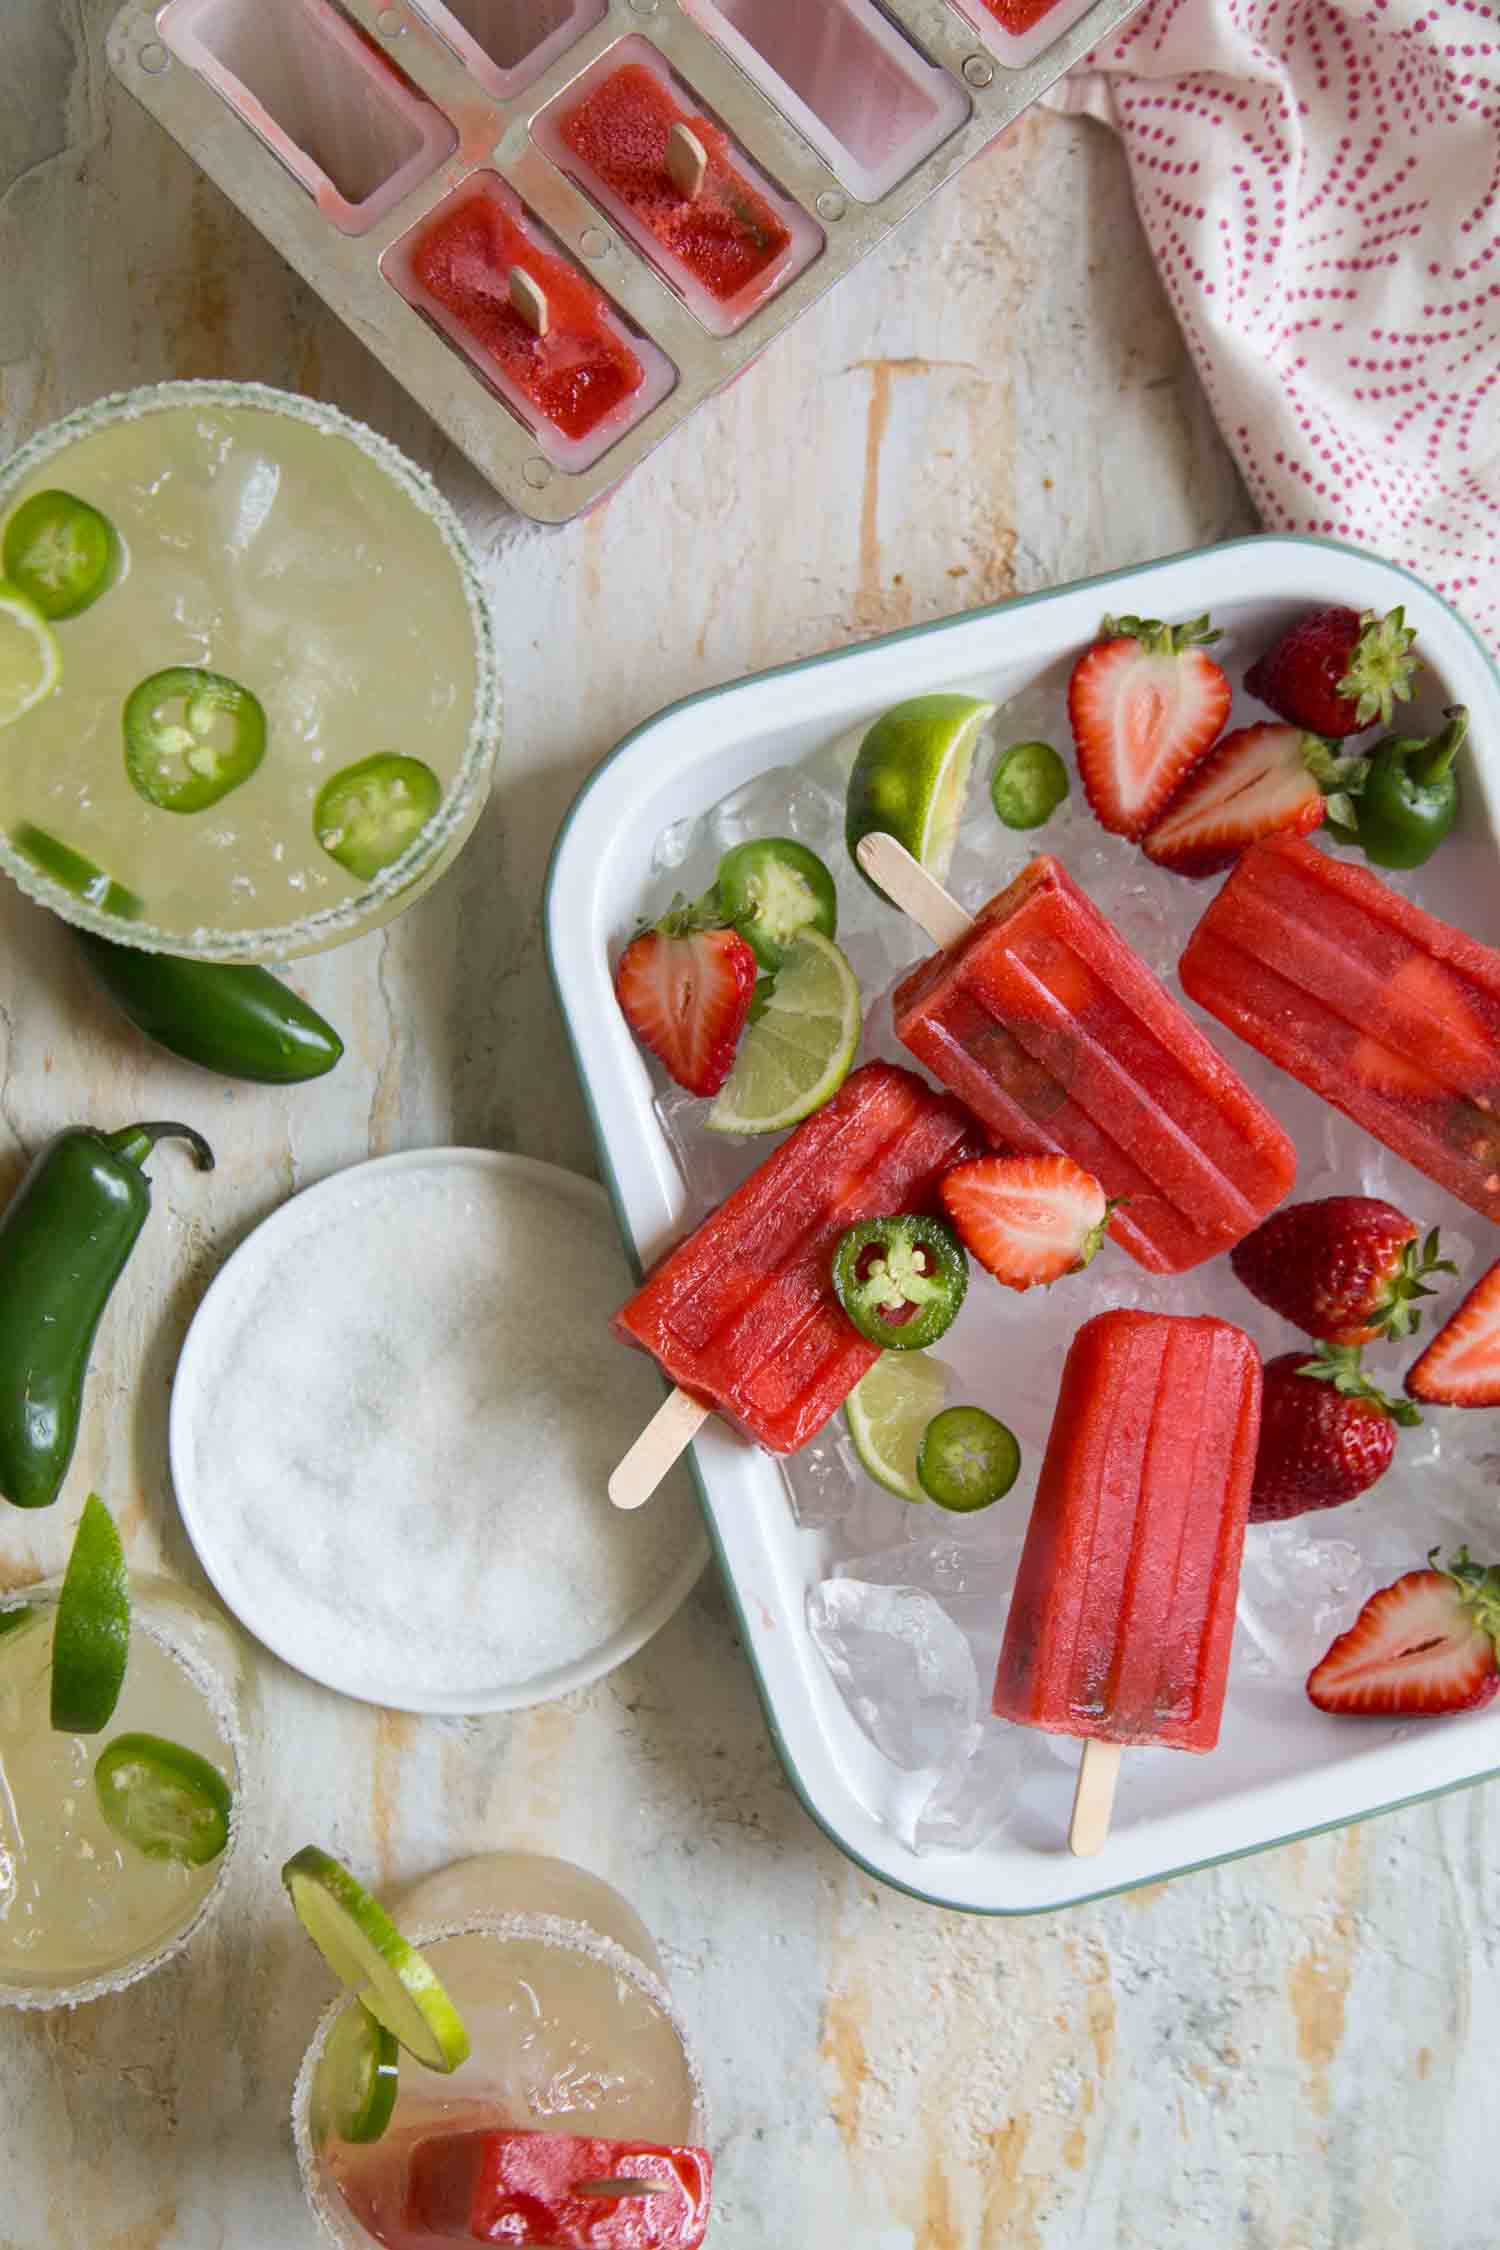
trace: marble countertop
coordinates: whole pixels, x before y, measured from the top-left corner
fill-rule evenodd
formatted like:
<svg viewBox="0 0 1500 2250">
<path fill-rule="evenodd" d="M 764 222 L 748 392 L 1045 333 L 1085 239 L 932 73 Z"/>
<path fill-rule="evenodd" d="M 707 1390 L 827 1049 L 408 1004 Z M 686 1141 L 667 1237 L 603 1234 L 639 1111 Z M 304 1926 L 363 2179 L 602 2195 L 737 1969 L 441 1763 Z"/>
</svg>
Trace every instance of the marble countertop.
<svg viewBox="0 0 1500 2250">
<path fill-rule="evenodd" d="M 0 2017 L 0 2250 L 315 2250 L 290 2151 L 288 2092 L 325 1988 L 278 1892 L 282 1858 L 313 1837 L 392 1885 L 468 1850 L 503 1845 L 569 1854 L 621 1886 L 653 1929 L 704 2047 L 720 2161 L 715 2250 L 834 2242 L 854 2250 L 1199 2250 L 1490 2250 L 1500 2239 L 1482 2148 L 1494 2090 L 1488 2002 L 1500 1997 L 1500 1795 L 1483 1788 L 1064 1916 L 990 1923 L 948 1915 L 875 1887 L 811 1827 L 780 1772 L 723 1599 L 711 1576 L 646 1652 L 593 1690 L 516 1718 L 429 1722 L 344 1703 L 257 1655 L 248 1706 L 256 1778 L 248 1838 L 223 1912 L 180 1962 L 141 1988 L 71 2014 Z M 290 1191 L 367 1155 L 448 1142 L 513 1149 L 589 1171 L 594 1155 L 544 966 L 539 901 L 550 840 L 581 781 L 623 733 L 671 697 L 851 638 L 1242 531 L 1253 519 L 1207 414 L 1134 217 L 1122 158 L 1099 128 L 1034 112 L 586 522 L 545 534 L 513 519 L 367 354 L 107 76 L 101 43 L 112 0 L 0 0 L 0 453 L 77 402 L 162 376 L 250 376 L 336 400 L 429 466 L 484 550 L 505 668 L 507 721 L 494 799 L 454 875 L 392 929 L 298 968 L 293 982 L 347 1033 L 348 1058 L 327 1083 L 285 1094 L 203 1078 L 142 1045 L 87 986 L 63 932 L 6 886 L 0 900 L 0 1194 L 11 1191 L 30 1149 L 65 1122 L 180 1111 L 212 1134 L 221 1162 L 210 1188 L 163 1160 L 154 1219 L 100 1335 L 84 1440 L 63 1508 L 0 1524 L 0 1586 L 61 1562 L 81 1494 L 96 1485 L 122 1514 L 133 1561 L 196 1578 L 165 1473 L 167 1385 L 189 1318 L 224 1256 Z"/>
</svg>

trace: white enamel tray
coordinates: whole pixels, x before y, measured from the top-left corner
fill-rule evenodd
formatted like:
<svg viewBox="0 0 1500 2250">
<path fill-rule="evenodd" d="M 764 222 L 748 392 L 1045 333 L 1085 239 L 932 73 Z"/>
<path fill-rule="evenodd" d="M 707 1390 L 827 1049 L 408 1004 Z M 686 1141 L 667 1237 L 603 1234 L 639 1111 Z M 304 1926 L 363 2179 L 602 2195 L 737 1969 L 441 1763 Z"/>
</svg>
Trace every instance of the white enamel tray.
<svg viewBox="0 0 1500 2250">
<path fill-rule="evenodd" d="M 686 1229 L 689 1196 L 655 1109 L 649 1072 L 611 996 L 611 958 L 663 884 L 651 863 L 660 833 L 771 768 L 801 759 L 899 699 L 946 687 L 966 687 L 1002 703 L 1092 638 L 1105 611 L 1182 619 L 1210 609 L 1241 664 L 1302 608 L 1331 599 L 1382 612 L 1402 602 L 1428 662 L 1419 714 L 1461 700 L 1474 721 L 1461 825 L 1415 887 L 1427 905 L 1490 943 L 1500 942 L 1500 678 L 1472 632 L 1443 602 L 1399 569 L 1330 542 L 1267 535 L 1185 555 L 950 619 L 766 673 L 672 706 L 632 734 L 587 783 L 559 837 L 549 878 L 547 916 L 551 964 L 598 1141 L 602 1167 L 626 1239 L 647 1266 Z M 1013 1824 L 1002 1841 L 965 1851 L 917 1850 L 902 1837 L 902 1774 L 881 1757 L 848 1713 L 804 1623 L 806 1590 L 827 1574 L 827 1534 L 798 1526 L 779 1464 L 712 1420 L 692 1450 L 705 1512 L 785 1769 L 808 1811 L 845 1853 L 880 1879 L 939 1904 L 986 1913 L 1022 1913 L 1072 1904 L 1392 1808 L 1500 1772 L 1500 1702 L 1481 1714 L 1416 1725 L 1331 1720 L 1314 1711 L 1295 1682 L 1269 1676 L 1237 1638 L 1223 1737 L 1213 1756 L 1128 1752 L 1114 1834 L 1097 1860 L 1070 1860 L 1063 1841 L 1070 1774 L 1061 1764 L 1036 1818 Z M 1475 1492 L 1437 1524 L 1424 1512 L 1430 1484 L 1411 1478 L 1411 1566 L 1435 1537 L 1451 1541 L 1454 1516 L 1480 1540 L 1492 1520 L 1500 1554 L 1500 1493 Z M 1500 1252 L 1498 1232 L 1471 1213 L 1461 1218 L 1476 1268 Z M 1417 1174 L 1401 1171 L 1413 1214 L 1457 1211 Z M 972 1289 L 961 1322 L 1014 1316 L 984 1308 L 1002 1293 Z M 1240 1069 L 1247 1050 L 1199 1016 Z M 1384 1506 L 1407 1504 L 1393 1469 Z M 1320 1520 L 1331 1539 L 1345 1530 L 1333 1513 Z M 1275 1350 L 1297 1341 L 1284 1327 Z"/>
</svg>

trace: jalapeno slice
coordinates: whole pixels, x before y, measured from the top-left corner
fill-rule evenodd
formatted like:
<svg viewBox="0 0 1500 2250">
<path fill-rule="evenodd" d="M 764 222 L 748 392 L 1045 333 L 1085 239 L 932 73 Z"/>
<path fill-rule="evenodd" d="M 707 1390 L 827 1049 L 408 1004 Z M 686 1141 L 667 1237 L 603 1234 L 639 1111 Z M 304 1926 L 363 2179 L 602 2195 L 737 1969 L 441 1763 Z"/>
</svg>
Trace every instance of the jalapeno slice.
<svg viewBox="0 0 1500 2250">
<path fill-rule="evenodd" d="M 998 760 L 991 778 L 991 800 L 998 818 L 1008 827 L 1024 831 L 1044 824 L 1069 795 L 1069 776 L 1062 758 L 1052 746 L 1042 741 L 1025 741 L 1011 745 Z"/>
<path fill-rule="evenodd" d="M 127 888 L 110 877 L 88 857 L 45 830 L 29 822 L 20 822 L 8 833 L 12 846 L 45 874 L 76 895 L 105 912 L 122 919 L 137 919 L 143 911 L 142 901 Z"/>
<path fill-rule="evenodd" d="M 21 588 L 50 621 L 66 620 L 85 611 L 109 589 L 117 575 L 121 549 L 114 527 L 102 513 L 88 503 L 59 488 L 33 494 L 9 517 L 0 546 L 0 574 Z"/>
<path fill-rule="evenodd" d="M 314 810 L 314 828 L 321 847 L 346 870 L 360 879 L 371 879 L 399 857 L 438 807 L 443 789 L 435 772 L 419 759 L 395 753 L 379 753 L 348 766 L 330 778 L 319 793 Z"/>
<path fill-rule="evenodd" d="M 715 878 L 719 907 L 725 919 L 747 940 L 761 967 L 771 972 L 780 967 L 787 949 L 804 930 L 811 927 L 830 939 L 836 935 L 837 904 L 834 880 L 819 856 L 793 839 L 770 837 L 749 841 L 730 850 L 721 861 Z"/>
<path fill-rule="evenodd" d="M 248 780 L 259 766 L 266 748 L 266 718 L 256 695 L 228 677 L 197 667 L 172 667 L 149 676 L 132 691 L 123 708 L 126 773 L 140 797 L 157 808 L 186 816 L 208 808 Z"/>
<path fill-rule="evenodd" d="M 862 1336 L 886 1349 L 916 1350 L 934 1343 L 952 1324 L 964 1299 L 968 1277 L 967 1257 L 956 1234 L 943 1221 L 919 1214 L 868 1220 L 848 1229 L 840 1238 L 833 1255 L 832 1280 L 841 1307 Z"/>
<path fill-rule="evenodd" d="M 975 1512 L 1002 1498 L 1013 1487 L 1021 1465 L 1021 1449 L 1012 1431 L 986 1410 L 972 1406 L 958 1406 L 941 1411 L 929 1424 L 919 1444 L 916 1464 L 918 1481 L 927 1495 L 943 1508 L 955 1512 Z"/>
<path fill-rule="evenodd" d="M 109 1827 L 145 1856 L 196 1866 L 209 1864 L 226 1849 L 231 1831 L 232 1794 L 220 1771 L 207 1760 L 182 1745 L 144 1732 L 116 1736 L 95 1762 L 94 1783 L 99 1809 Z"/>
</svg>

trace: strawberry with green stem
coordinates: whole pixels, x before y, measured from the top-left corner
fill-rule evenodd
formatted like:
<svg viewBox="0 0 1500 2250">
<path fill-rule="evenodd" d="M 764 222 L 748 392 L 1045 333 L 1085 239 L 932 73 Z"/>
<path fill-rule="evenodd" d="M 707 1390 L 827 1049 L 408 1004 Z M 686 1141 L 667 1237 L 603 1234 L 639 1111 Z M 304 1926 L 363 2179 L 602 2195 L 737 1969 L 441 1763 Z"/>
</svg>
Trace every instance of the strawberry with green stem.
<svg viewBox="0 0 1500 2250">
<path fill-rule="evenodd" d="M 1409 1402 L 1387 1398 L 1363 1370 L 1359 1349 L 1321 1343 L 1313 1357 L 1297 1351 L 1274 1358 L 1264 1368 L 1261 1425 L 1249 1512 L 1251 1522 L 1277 1521 L 1341 1505 L 1373 1486 L 1387 1470 L 1395 1451 L 1398 1427 L 1418 1423 L 1421 1417 Z"/>
<path fill-rule="evenodd" d="M 752 947 L 732 928 L 725 926 L 711 895 L 694 905 L 679 897 L 657 923 L 639 931 L 626 947 L 616 969 L 615 990 L 621 1009 L 637 1039 L 658 1057 L 676 1081 L 698 1096 L 716 1095 L 730 1075 L 740 1037 L 755 1001 L 758 966 Z"/>
<path fill-rule="evenodd" d="M 1068 707 L 1083 788 L 1097 820 L 1112 833 L 1139 839 L 1154 823 L 1180 785 L 1217 740 L 1233 700 L 1228 678 L 1206 649 L 1218 636 L 1206 615 L 1177 626 L 1130 616 L 1103 619 L 1098 639 L 1076 660 L 1068 686 Z"/>
<path fill-rule="evenodd" d="M 1475 1564 L 1464 1547 L 1446 1568 L 1435 1567 L 1437 1550 L 1431 1551 L 1428 1569 L 1409 1572 L 1371 1597 L 1351 1627 L 1337 1638 L 1307 1679 L 1307 1695 L 1317 1708 L 1336 1715 L 1395 1717 L 1443 1715 L 1483 1707 L 1500 1691 L 1500 1569 Z"/>
<path fill-rule="evenodd" d="M 1334 741 L 1392 720 L 1395 702 L 1409 699 L 1420 660 L 1410 653 L 1416 636 L 1399 607 L 1382 617 L 1343 605 L 1327 605 L 1304 616 L 1269 648 L 1246 673 L 1245 689 L 1288 722 Z"/>
<path fill-rule="evenodd" d="M 1419 1241 L 1419 1229 L 1402 1211 L 1382 1198 L 1335 1196 L 1282 1207 L 1244 1238 L 1229 1254 L 1236 1277 L 1255 1297 L 1310 1336 L 1331 1344 L 1356 1347 L 1381 1340 L 1399 1341 L 1415 1332 L 1422 1318 L 1422 1300 L 1432 1297 L 1431 1278 L 1458 1270 L 1442 1255 L 1438 1229 Z"/>
</svg>

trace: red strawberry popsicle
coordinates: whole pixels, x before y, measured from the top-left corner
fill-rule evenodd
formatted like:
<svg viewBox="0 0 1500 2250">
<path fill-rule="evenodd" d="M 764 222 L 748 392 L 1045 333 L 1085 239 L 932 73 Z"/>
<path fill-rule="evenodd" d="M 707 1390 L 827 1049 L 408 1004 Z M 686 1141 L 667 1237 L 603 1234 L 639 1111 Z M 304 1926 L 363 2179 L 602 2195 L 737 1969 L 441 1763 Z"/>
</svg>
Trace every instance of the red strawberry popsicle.
<svg viewBox="0 0 1500 2250">
<path fill-rule="evenodd" d="M 831 1284 L 832 1252 L 842 1232 L 864 1219 L 932 1209 L 940 1174 L 978 1151 L 978 1134 L 962 1108 L 898 1066 L 875 1061 L 852 1073 L 833 1100 L 805 1120 L 690 1237 L 667 1255 L 613 1321 L 620 1338 L 652 1353 L 682 1394 L 723 1415 L 770 1452 L 791 1453 L 811 1438 L 880 1356 L 842 1311 Z"/>
<path fill-rule="evenodd" d="M 1009 1153 L 1068 1156 L 1122 1203 L 1109 1220 L 1110 1235 L 1151 1271 L 1181 1272 L 1217 1255 L 1249 1233 L 1287 1193 L 1295 1175 L 1295 1151 L 1285 1132 L 1055 858 L 1035 859 L 946 949 L 909 973 L 893 993 L 894 1027 L 903 1044 L 978 1115 L 997 1147 Z"/>
<path fill-rule="evenodd" d="M 1115 1309 L 1086 1322 L 1070 1346 L 1010 1610 L 992 1699 L 995 1714 L 1020 1724 L 1112 1745 L 1157 1744 L 1206 1753 L 1218 1740 L 1260 1417 L 1262 1370 L 1254 1346 L 1243 1332 L 1222 1320 Z M 1103 1836 L 1079 1838 L 1076 1806 L 1073 1849 L 1096 1848 Z"/>
<path fill-rule="evenodd" d="M 409 2161 L 406 2217 L 409 2228 L 435 2240 L 512 2245 L 518 2250 L 698 2250 L 708 2225 L 712 2166 L 707 2150 L 504 2128 L 433 2136 L 416 2144 Z"/>
<path fill-rule="evenodd" d="M 1491 1219 L 1500 1220 L 1500 954 L 1424 911 L 1363 867 L 1340 860 L 1301 840 L 1259 842 L 1242 858 L 1197 926 L 1181 961 L 1180 978 L 1187 993 L 1253 1046 L 1457 1197 Z"/>
</svg>

